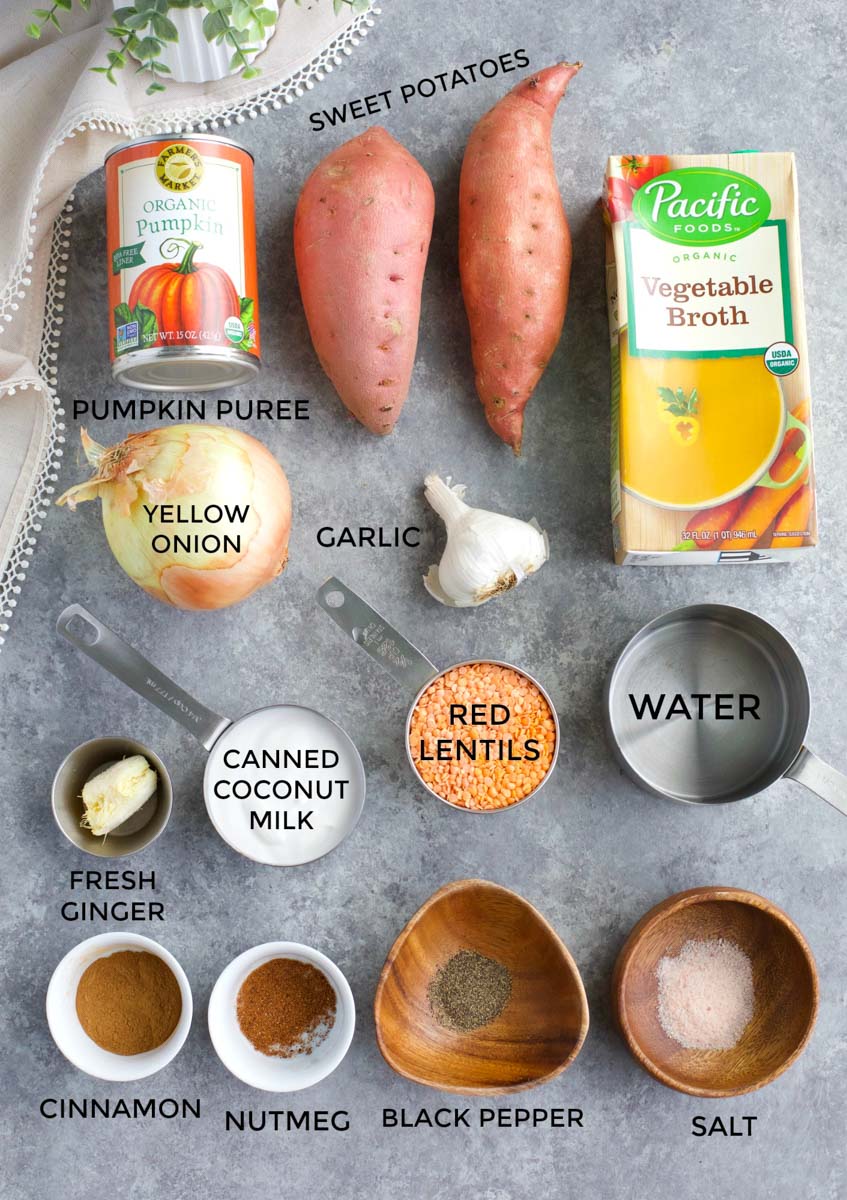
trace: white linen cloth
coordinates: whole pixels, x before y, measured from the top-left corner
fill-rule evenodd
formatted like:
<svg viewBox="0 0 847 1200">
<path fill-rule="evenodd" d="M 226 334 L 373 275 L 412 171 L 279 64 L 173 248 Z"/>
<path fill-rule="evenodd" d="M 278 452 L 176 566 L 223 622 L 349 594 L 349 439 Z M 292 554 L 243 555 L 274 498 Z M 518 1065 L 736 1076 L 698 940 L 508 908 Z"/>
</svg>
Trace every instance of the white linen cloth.
<svg viewBox="0 0 847 1200">
<path fill-rule="evenodd" d="M 0 15 L 0 641 L 2 645 L 35 546 L 39 523 L 51 496 L 64 440 L 61 401 L 54 391 L 73 186 L 100 165 L 111 146 L 159 131 L 199 129 L 234 134 L 238 124 L 296 99 L 344 61 L 373 24 L 378 7 L 357 15 L 346 5 L 336 16 L 332 0 L 315 0 L 301 5 L 285 0 L 275 34 L 256 62 L 262 75 L 245 83 L 238 75 L 209 84 L 169 84 L 165 92 L 147 97 L 144 75 L 137 75 L 131 62 L 116 74 L 117 86 L 89 69 L 103 64 L 114 41 L 106 31 L 113 5 L 107 0 L 92 0 L 91 11 L 60 12 L 64 33 L 52 30 L 36 42 L 24 32 L 38 0 L 3 0 Z"/>
</svg>

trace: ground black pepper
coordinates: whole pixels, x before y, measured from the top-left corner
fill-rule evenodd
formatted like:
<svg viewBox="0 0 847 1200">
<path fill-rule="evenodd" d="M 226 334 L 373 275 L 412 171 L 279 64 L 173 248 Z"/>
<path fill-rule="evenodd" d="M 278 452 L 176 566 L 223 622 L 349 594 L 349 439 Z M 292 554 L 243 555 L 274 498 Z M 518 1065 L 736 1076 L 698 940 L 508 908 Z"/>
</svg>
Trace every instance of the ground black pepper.
<svg viewBox="0 0 847 1200">
<path fill-rule="evenodd" d="M 239 989 L 236 1004 L 239 1027 L 255 1049 L 266 1055 L 283 1058 L 291 1058 L 300 1054 L 310 1054 L 326 1037 L 334 1025 L 337 999 L 333 987 L 323 972 L 310 963 L 288 958 L 276 958 L 264 963 L 249 974 Z"/>
<path fill-rule="evenodd" d="M 460 1031 L 469 1031 L 489 1024 L 501 1014 L 511 997 L 512 981 L 508 969 L 497 961 L 470 950 L 461 950 L 439 968 L 429 985 L 428 994 L 431 1010 L 437 1022 L 444 1027 Z"/>
</svg>

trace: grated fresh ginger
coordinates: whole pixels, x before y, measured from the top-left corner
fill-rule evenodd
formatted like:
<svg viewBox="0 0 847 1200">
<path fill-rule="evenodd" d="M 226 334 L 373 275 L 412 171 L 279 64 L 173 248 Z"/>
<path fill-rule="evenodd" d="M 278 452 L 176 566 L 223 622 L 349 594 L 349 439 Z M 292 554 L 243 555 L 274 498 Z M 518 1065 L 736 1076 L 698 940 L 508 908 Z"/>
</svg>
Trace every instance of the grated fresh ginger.
<svg viewBox="0 0 847 1200">
<path fill-rule="evenodd" d="M 156 772 L 142 755 L 134 755 L 112 765 L 88 781 L 82 789 L 84 812 L 80 825 L 96 836 L 104 836 L 118 827 L 142 807 L 156 791 L 158 781 Z"/>
</svg>

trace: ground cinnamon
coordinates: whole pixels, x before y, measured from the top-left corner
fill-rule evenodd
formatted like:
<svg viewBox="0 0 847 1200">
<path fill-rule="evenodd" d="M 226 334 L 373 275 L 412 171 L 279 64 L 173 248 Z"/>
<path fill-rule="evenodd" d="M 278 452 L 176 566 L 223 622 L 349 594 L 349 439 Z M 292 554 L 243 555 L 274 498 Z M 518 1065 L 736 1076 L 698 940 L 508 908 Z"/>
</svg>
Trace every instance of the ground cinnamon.
<svg viewBox="0 0 847 1200">
<path fill-rule="evenodd" d="M 283 1058 L 291 1058 L 300 1054 L 309 1054 L 325 1039 L 335 1022 L 337 995 L 324 973 L 310 963 L 288 958 L 277 958 L 264 963 L 249 974 L 239 989 L 236 1006 L 239 1027 L 256 1050 L 266 1055 Z"/>
<path fill-rule="evenodd" d="M 156 1049 L 170 1037 L 176 1027 L 182 1012 L 182 999 L 179 984 L 173 972 L 163 959 L 147 951 L 124 950 L 100 957 L 90 964 L 81 977 L 76 994 L 76 1011 L 83 1029 L 101 1048 L 119 1055 L 135 1055 Z"/>
</svg>

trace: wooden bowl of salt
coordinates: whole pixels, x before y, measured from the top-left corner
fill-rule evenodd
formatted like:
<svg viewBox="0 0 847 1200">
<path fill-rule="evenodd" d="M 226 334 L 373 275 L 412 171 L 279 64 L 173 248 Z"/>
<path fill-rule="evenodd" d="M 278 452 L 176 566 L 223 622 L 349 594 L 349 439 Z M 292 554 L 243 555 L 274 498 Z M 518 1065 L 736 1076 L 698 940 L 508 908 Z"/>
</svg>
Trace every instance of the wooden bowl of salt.
<svg viewBox="0 0 847 1200">
<path fill-rule="evenodd" d="M 813 954 L 800 931 L 783 911 L 762 896 L 737 888 L 701 887 L 675 894 L 652 909 L 635 925 L 620 953 L 613 973 L 612 1000 L 618 1026 L 636 1062 L 667 1087 L 696 1096 L 720 1098 L 744 1094 L 768 1085 L 792 1065 L 805 1048 L 815 1023 L 818 1004 L 818 976 Z"/>
<path fill-rule="evenodd" d="M 438 890 L 409 921 L 390 950 L 379 981 L 374 1004 L 377 1039 L 382 1056 L 397 1073 L 413 1081 L 447 1092 L 484 1096 L 517 1092 L 554 1079 L 574 1061 L 583 1045 L 589 1022 L 587 999 L 577 966 L 558 934 L 528 901 L 506 888 L 480 879 L 454 881 Z M 493 999 L 493 1007 L 476 1022 L 472 1012 L 462 1019 L 463 992 L 482 1007 Z M 496 990 L 507 976 L 506 992 L 497 1001 Z"/>
</svg>

